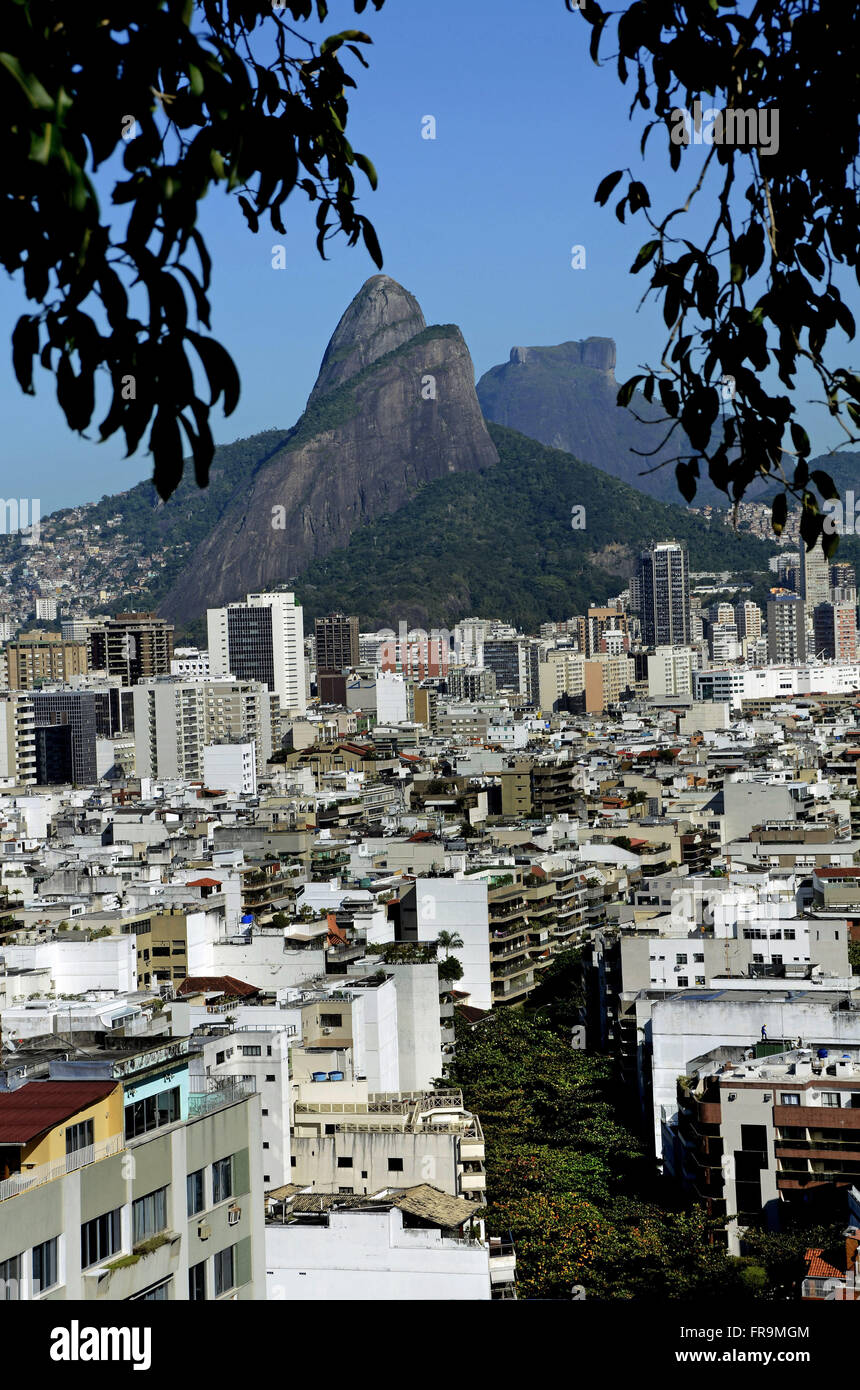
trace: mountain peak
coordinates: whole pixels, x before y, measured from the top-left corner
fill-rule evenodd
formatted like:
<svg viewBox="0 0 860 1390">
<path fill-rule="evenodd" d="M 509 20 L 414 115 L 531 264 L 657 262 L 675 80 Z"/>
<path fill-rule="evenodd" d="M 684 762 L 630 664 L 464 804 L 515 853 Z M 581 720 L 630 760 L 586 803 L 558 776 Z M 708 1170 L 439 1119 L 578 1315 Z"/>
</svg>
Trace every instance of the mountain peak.
<svg viewBox="0 0 860 1390">
<path fill-rule="evenodd" d="M 512 347 L 509 359 L 511 364 L 525 364 L 545 360 L 571 367 L 586 367 L 606 372 L 613 376 L 616 363 L 616 345 L 614 339 L 592 336 L 582 341 L 569 341 L 552 347 Z"/>
<path fill-rule="evenodd" d="M 369 278 L 355 296 L 341 318 L 327 346 L 316 382 L 308 403 L 335 389 L 370 364 L 399 347 L 425 329 L 426 323 L 421 308 L 414 296 L 388 275 L 378 274 Z"/>
</svg>

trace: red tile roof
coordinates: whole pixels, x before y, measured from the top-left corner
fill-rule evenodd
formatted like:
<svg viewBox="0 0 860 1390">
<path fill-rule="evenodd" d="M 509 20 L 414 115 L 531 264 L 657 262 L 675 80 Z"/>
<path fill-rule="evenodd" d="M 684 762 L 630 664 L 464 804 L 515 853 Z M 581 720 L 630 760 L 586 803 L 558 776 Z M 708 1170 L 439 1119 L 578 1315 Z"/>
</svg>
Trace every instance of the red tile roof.
<svg viewBox="0 0 860 1390">
<path fill-rule="evenodd" d="M 335 912 L 329 911 L 327 915 L 328 936 L 327 941 L 330 946 L 340 947 L 348 944 L 348 940 L 345 931 L 337 925 L 336 916 Z"/>
<path fill-rule="evenodd" d="M 822 1258 L 822 1251 L 819 1247 L 806 1250 L 804 1258 L 808 1263 L 806 1278 L 812 1278 L 845 1277 L 845 1270 L 839 1269 L 828 1261 Z"/>
<path fill-rule="evenodd" d="M 25 1144 L 111 1094 L 119 1084 L 112 1080 L 99 1082 L 47 1081 L 31 1081 L 14 1091 L 0 1093 L 0 1144 Z"/>
<path fill-rule="evenodd" d="M 248 997 L 259 993 L 259 988 L 226 975 L 210 977 L 186 977 L 177 988 L 177 994 L 182 995 L 196 993 L 221 993 L 229 997 Z"/>
<path fill-rule="evenodd" d="M 187 881 L 186 886 L 213 887 L 221 887 L 221 881 L 210 877 L 203 877 L 201 878 Z"/>
</svg>

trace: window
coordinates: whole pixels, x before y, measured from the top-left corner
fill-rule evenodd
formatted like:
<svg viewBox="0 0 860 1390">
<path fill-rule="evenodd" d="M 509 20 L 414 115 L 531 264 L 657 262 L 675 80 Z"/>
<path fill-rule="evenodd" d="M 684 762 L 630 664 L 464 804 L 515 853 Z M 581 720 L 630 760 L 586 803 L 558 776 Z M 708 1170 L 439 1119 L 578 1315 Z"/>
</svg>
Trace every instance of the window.
<svg viewBox="0 0 860 1390">
<path fill-rule="evenodd" d="M 219 1296 L 234 1286 L 235 1281 L 234 1272 L 234 1247 L 230 1247 L 217 1253 L 214 1258 L 214 1268 L 215 1296 Z"/>
<path fill-rule="evenodd" d="M 821 1097 L 821 1105 L 825 1107 L 840 1107 L 841 1103 L 841 1097 L 839 1092 L 822 1092 Z"/>
<path fill-rule="evenodd" d="M 271 1046 L 267 1046 L 266 1051 L 266 1056 L 271 1058 L 272 1054 L 272 1048 Z"/>
<path fill-rule="evenodd" d="M 343 1186 L 338 1188 L 338 1192 L 342 1194 L 353 1194 L 355 1188 Z"/>
<path fill-rule="evenodd" d="M 262 1108 L 261 1111 L 261 1115 L 264 1116 L 268 1116 L 269 1112 L 268 1108 Z"/>
<path fill-rule="evenodd" d="M 22 1257 L 18 1255 L 0 1262 L 0 1301 L 19 1301 L 20 1297 L 21 1269 Z"/>
<path fill-rule="evenodd" d="M 268 1150 L 270 1146 L 268 1141 L 264 1141 L 262 1145 L 263 1150 Z"/>
<path fill-rule="evenodd" d="M 266 1074 L 265 1080 L 268 1082 L 275 1082 L 276 1078 L 275 1074 Z"/>
<path fill-rule="evenodd" d="M 55 1237 L 32 1248 L 32 1276 L 34 1293 L 38 1293 L 51 1288 L 59 1282 L 58 1258 L 58 1238 Z"/>
<path fill-rule="evenodd" d="M 81 1227 L 81 1267 L 87 1268 L 118 1252 L 121 1244 L 121 1208 L 117 1208 L 85 1223 Z"/>
<path fill-rule="evenodd" d="M 695 976 L 695 984 L 698 986 L 704 986 L 706 982 L 706 976 Z"/>
<path fill-rule="evenodd" d="M 693 957 L 694 963 L 704 963 L 705 958 L 703 953 L 696 953 Z"/>
<path fill-rule="evenodd" d="M 241 1045 L 241 1055 L 245 1057 L 258 1057 L 262 1055 L 262 1048 L 258 1045 Z"/>
<path fill-rule="evenodd" d="M 204 1209 L 205 1203 L 204 1169 L 199 1169 L 187 1175 L 186 1184 L 187 1208 L 187 1217 L 192 1217 Z"/>
<path fill-rule="evenodd" d="M 342 1024 L 342 1013 L 320 1013 L 320 1022 L 321 1026 L 332 1027 L 340 1027 Z"/>
<path fill-rule="evenodd" d="M 684 953 L 680 954 L 676 954 L 675 961 L 676 965 L 685 965 L 688 963 L 688 959 L 687 954 Z"/>
<path fill-rule="evenodd" d="M 800 1105 L 800 1097 L 799 1093 L 781 1093 L 780 1102 L 783 1106 Z"/>
<path fill-rule="evenodd" d="M 741 1149 L 746 1152 L 767 1153 L 767 1127 L 762 1125 L 741 1124 Z"/>
<path fill-rule="evenodd" d="M 677 983 L 679 987 L 684 987 L 688 986 L 689 980 L 687 976 L 678 976 Z"/>
<path fill-rule="evenodd" d="M 134 1245 L 165 1230 L 167 1226 L 166 1205 L 167 1188 L 163 1187 L 132 1202 L 132 1238 Z"/>
<path fill-rule="evenodd" d="M 213 1205 L 231 1197 L 233 1193 L 232 1180 L 232 1155 L 218 1161 L 212 1165 Z"/>
<path fill-rule="evenodd" d="M 795 929 L 790 928 L 786 928 L 784 931 L 784 940 L 796 940 L 796 933 Z"/>
<path fill-rule="evenodd" d="M 65 1138 L 67 1155 L 73 1154 L 94 1144 L 94 1119 L 88 1119 L 77 1124 L 67 1126 Z"/>
<path fill-rule="evenodd" d="M 336 1131 L 337 1125 L 325 1123 L 324 1128 L 324 1133 L 327 1135 L 334 1134 Z"/>
<path fill-rule="evenodd" d="M 353 1159 L 350 1157 L 338 1157 L 337 1162 L 338 1169 L 351 1168 L 353 1167 Z"/>
<path fill-rule="evenodd" d="M 221 1065 L 225 1060 L 225 1051 L 220 1051 L 216 1053 L 216 1065 Z"/>
<path fill-rule="evenodd" d="M 393 1158 L 389 1156 L 388 1161 L 388 1172 L 403 1172 L 403 1159 L 398 1157 Z"/>
<path fill-rule="evenodd" d="M 783 962 L 783 958 L 782 954 L 778 954 L 774 953 L 771 957 L 772 965 L 781 965 Z"/>
<path fill-rule="evenodd" d="M 169 1288 L 172 1281 L 172 1276 L 140 1293 L 133 1296 L 129 1301 L 169 1301 Z"/>
<path fill-rule="evenodd" d="M 125 1108 L 125 1137 L 129 1139 L 175 1122 L 180 1118 L 180 1089 L 176 1087 L 148 1097 L 141 1101 L 135 1102 Z"/>
<path fill-rule="evenodd" d="M 188 1268 L 188 1274 L 189 1286 L 189 1301 L 202 1301 L 206 1299 L 206 1260 Z"/>
<path fill-rule="evenodd" d="M 293 1155 L 291 1157 L 291 1167 L 293 1167 L 297 1166 L 297 1162 L 296 1157 L 297 1156 Z"/>
</svg>

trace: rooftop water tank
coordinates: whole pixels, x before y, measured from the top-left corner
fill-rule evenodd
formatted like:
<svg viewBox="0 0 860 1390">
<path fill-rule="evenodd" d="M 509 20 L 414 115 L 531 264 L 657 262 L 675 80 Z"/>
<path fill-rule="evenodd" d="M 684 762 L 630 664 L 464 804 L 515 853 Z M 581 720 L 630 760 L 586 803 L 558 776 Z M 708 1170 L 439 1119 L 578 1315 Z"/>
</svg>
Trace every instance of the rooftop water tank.
<svg viewBox="0 0 860 1390">
<path fill-rule="evenodd" d="M 327 1073 L 323 1072 L 314 1072 L 312 1075 L 312 1080 L 315 1082 L 322 1082 L 327 1081 L 328 1077 Z"/>
<path fill-rule="evenodd" d="M 328 1077 L 329 1081 L 343 1081 L 344 1077 L 344 1073 L 341 1071 L 333 1071 L 328 1073 Z"/>
</svg>

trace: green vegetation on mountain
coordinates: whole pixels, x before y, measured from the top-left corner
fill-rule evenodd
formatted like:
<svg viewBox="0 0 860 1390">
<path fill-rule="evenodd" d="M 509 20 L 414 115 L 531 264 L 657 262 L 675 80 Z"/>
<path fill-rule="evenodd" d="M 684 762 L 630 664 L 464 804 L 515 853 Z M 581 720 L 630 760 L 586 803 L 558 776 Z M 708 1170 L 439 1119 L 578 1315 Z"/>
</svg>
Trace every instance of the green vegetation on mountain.
<svg viewBox="0 0 860 1390">
<path fill-rule="evenodd" d="M 408 505 L 355 531 L 348 546 L 309 566 L 295 586 L 308 616 L 337 608 L 356 613 L 367 627 L 402 618 L 414 623 L 449 625 L 467 613 L 497 614 L 534 631 L 540 622 L 567 617 L 625 587 L 640 547 L 669 537 L 688 542 L 692 570 L 734 570 L 752 575 L 764 570 L 775 547 L 678 506 L 667 506 L 591 466 L 501 426 L 489 424 L 489 431 L 499 453 L 499 465 L 478 473 L 453 475 L 425 485 Z M 576 506 L 585 508 L 584 529 L 574 529 Z"/>
</svg>

